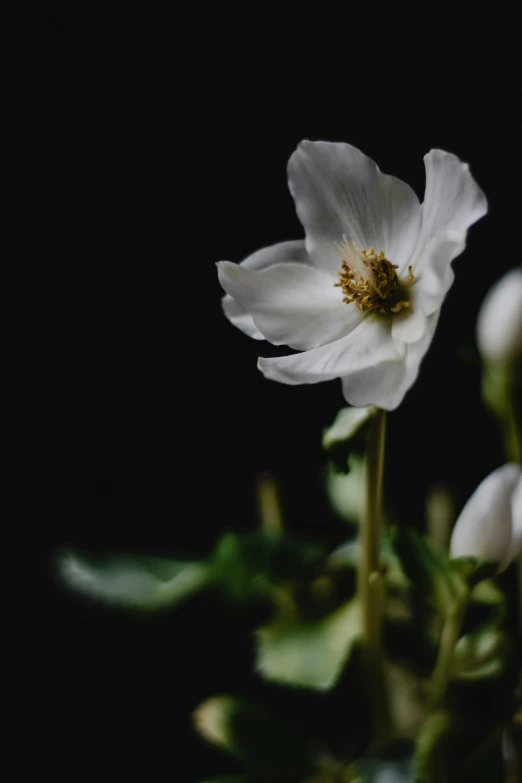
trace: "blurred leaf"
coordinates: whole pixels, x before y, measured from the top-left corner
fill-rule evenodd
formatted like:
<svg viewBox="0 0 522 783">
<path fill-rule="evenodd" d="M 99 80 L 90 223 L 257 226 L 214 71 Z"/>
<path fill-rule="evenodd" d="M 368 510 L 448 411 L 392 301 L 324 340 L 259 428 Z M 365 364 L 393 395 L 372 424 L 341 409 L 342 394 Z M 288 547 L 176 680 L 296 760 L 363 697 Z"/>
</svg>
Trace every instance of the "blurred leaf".
<svg viewBox="0 0 522 783">
<path fill-rule="evenodd" d="M 298 736 L 290 727 L 276 716 L 264 708 L 246 701 L 229 696 L 218 696 L 207 700 L 196 709 L 193 715 L 194 722 L 197 730 L 206 740 L 228 752 L 245 762 L 252 780 L 269 783 L 301 783 L 304 778 L 314 772 L 313 764 L 308 754 L 306 740 Z"/>
<path fill-rule="evenodd" d="M 381 539 L 380 553 L 382 562 L 386 566 L 385 573 L 385 577 L 386 581 L 390 587 L 401 588 L 408 588 L 409 582 L 402 568 L 400 560 L 396 554 L 389 536 L 383 535 Z M 361 543 L 359 539 L 355 539 L 344 544 L 339 547 L 330 554 L 326 562 L 328 566 L 343 566 L 356 569 L 360 561 L 361 553 Z"/>
<path fill-rule="evenodd" d="M 348 473 L 336 471 L 332 463 L 328 464 L 326 475 L 325 486 L 327 497 L 334 512 L 345 521 L 354 524 L 359 524 L 364 515 L 365 505 L 364 459 L 352 453 L 348 458 Z"/>
<path fill-rule="evenodd" d="M 467 591 L 466 581 L 460 573 L 453 567 L 446 553 L 413 530 L 406 528 L 402 528 L 394 533 L 393 540 L 393 546 L 405 572 L 411 582 L 416 596 L 440 614 L 447 615 L 460 601 Z"/>
<path fill-rule="evenodd" d="M 412 743 L 407 740 L 392 740 L 383 747 L 374 748 L 366 755 L 358 759 L 351 766 L 352 775 L 349 779 L 354 783 L 414 783 L 413 770 Z"/>
<path fill-rule="evenodd" d="M 415 757 L 415 783 L 491 783 L 503 780 L 503 765 L 500 741 L 503 726 L 498 721 L 484 722 L 485 716 L 481 709 L 477 709 L 478 703 L 473 702 L 472 712 L 460 713 L 440 711 L 428 717 L 418 736 Z"/>
<path fill-rule="evenodd" d="M 503 672 L 508 664 L 511 656 L 511 646 L 509 637 L 506 633 L 490 626 L 485 626 L 462 636 L 459 640 L 455 649 L 453 677 L 462 680 L 476 680 L 497 676 Z"/>
<path fill-rule="evenodd" d="M 332 425 L 323 432 L 322 444 L 338 472 L 347 473 L 349 469 L 348 460 L 349 454 L 355 451 L 361 450 L 364 446 L 368 426 L 371 420 L 379 410 L 373 406 L 362 408 L 351 407 L 340 409 Z"/>
<path fill-rule="evenodd" d="M 387 762 L 372 762 L 363 762 L 358 765 L 354 774 L 356 776 L 351 778 L 352 783 L 415 783 L 407 764 L 400 765 Z"/>
<path fill-rule="evenodd" d="M 454 558 L 450 560 L 451 567 L 463 577 L 470 587 L 474 587 L 483 581 L 495 576 L 498 572 L 499 565 L 497 561 L 468 557 L 461 557 L 459 558 Z"/>
<path fill-rule="evenodd" d="M 223 535 L 216 545 L 210 564 L 212 581 L 235 601 L 248 601 L 272 593 L 273 586 L 290 581 L 311 576 L 315 568 L 324 559 L 327 549 L 325 544 L 312 542 L 287 535 L 259 530 L 252 533 L 241 535 L 230 532 Z"/>
<path fill-rule="evenodd" d="M 271 624 L 257 630 L 257 668 L 266 679 L 294 686 L 326 690 L 335 684 L 354 645 L 361 633 L 361 616 L 359 604 L 355 601 L 351 601 L 317 621 L 307 621 L 298 617 L 278 617 Z"/>
<path fill-rule="evenodd" d="M 185 562 L 145 556 L 84 556 L 70 551 L 58 557 L 58 567 L 59 573 L 65 584 L 91 598 L 128 608 L 150 610 L 163 609 L 174 605 L 205 587 L 208 579 L 208 572 L 205 564 L 198 562 Z"/>
<path fill-rule="evenodd" d="M 211 563 L 212 582 L 226 592 L 232 600 L 247 601 L 267 591 L 269 584 L 265 574 L 259 573 L 253 573 L 250 565 L 244 557 L 242 542 L 237 534 L 227 533 L 219 541 L 212 556 Z"/>
<path fill-rule="evenodd" d="M 496 583 L 490 579 L 487 580 L 481 581 L 473 590 L 471 594 L 471 602 L 493 606 L 506 604 L 506 596 Z"/>
</svg>

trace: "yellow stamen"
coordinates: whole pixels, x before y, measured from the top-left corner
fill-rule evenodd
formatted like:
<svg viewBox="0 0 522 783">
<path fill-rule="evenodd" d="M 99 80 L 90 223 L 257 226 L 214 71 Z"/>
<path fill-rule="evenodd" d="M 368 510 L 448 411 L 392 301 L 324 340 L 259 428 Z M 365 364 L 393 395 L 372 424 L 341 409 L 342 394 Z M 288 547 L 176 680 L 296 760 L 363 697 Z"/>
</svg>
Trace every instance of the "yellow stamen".
<svg viewBox="0 0 522 783">
<path fill-rule="evenodd" d="M 399 280 L 396 270 L 398 266 L 390 262 L 385 256 L 383 250 L 376 254 L 373 246 L 366 250 L 357 251 L 355 247 L 343 236 L 343 244 L 336 245 L 342 256 L 342 262 L 341 269 L 338 273 L 339 281 L 334 285 L 341 288 L 343 293 L 343 302 L 348 304 L 353 302 L 358 309 L 365 311 L 371 311 L 383 314 L 396 313 L 410 306 L 407 290 L 415 280 L 412 267 L 408 266 L 408 278 L 405 282 Z M 361 269 L 360 263 L 368 272 L 364 271 L 364 276 L 357 269 L 357 265 Z"/>
</svg>

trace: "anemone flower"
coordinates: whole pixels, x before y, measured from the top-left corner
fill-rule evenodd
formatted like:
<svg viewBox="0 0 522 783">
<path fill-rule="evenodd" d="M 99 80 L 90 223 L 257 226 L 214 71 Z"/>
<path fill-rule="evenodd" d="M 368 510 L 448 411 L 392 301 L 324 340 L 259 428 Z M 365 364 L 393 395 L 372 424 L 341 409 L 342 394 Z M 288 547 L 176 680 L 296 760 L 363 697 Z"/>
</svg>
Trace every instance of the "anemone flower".
<svg viewBox="0 0 522 783">
<path fill-rule="evenodd" d="M 451 262 L 464 250 L 468 228 L 488 211 L 485 196 L 470 175 L 468 166 L 452 154 L 434 149 L 425 156 L 426 188 L 422 206 L 413 190 L 399 179 L 382 173 L 372 160 L 349 144 L 303 141 L 291 157 L 288 166 L 289 186 L 307 238 L 266 247 L 237 264 L 222 260 L 218 265 L 219 279 L 227 294 L 222 304 L 230 321 L 251 337 L 302 351 L 289 356 L 259 359 L 259 367 L 266 377 L 287 384 L 315 383 L 341 377 L 345 401 L 355 406 L 375 405 L 389 411 L 397 407 L 417 377 L 420 363 L 432 340 L 442 303 L 454 279 Z"/>
</svg>

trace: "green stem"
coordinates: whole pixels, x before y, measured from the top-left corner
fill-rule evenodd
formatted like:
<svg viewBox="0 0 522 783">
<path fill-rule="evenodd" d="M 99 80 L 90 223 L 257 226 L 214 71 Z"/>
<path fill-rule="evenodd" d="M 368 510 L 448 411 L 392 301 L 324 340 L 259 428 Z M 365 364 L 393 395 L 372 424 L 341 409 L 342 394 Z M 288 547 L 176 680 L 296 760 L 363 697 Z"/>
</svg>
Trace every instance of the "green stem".
<svg viewBox="0 0 522 783">
<path fill-rule="evenodd" d="M 283 529 L 283 525 L 278 486 L 275 478 L 272 474 L 266 473 L 257 477 L 257 494 L 259 513 L 262 529 L 273 534 L 280 534 Z"/>
<path fill-rule="evenodd" d="M 505 416 L 504 429 L 504 434 L 506 447 L 506 451 L 508 458 L 522 466 L 522 428 L 517 419 L 514 396 L 513 384 L 510 384 L 508 396 L 508 404 Z M 522 634 L 522 549 L 517 557 L 518 582 L 519 629 Z"/>
<path fill-rule="evenodd" d="M 483 379 L 483 391 L 484 399 L 494 413 L 502 429 L 505 454 L 508 460 L 515 462 L 522 466 L 522 424 L 517 414 L 517 406 L 520 395 L 520 384 L 516 381 L 520 374 L 520 363 L 512 364 L 485 365 Z M 519 626 L 522 634 L 522 551 L 518 557 L 518 586 Z"/>
<path fill-rule="evenodd" d="M 382 645 L 382 618 L 384 599 L 384 587 L 380 559 L 380 545 L 382 510 L 382 485 L 384 461 L 386 423 L 386 413 L 380 409 L 370 427 L 366 458 L 366 505 L 361 534 L 362 550 L 358 574 L 358 590 L 362 611 L 363 638 L 362 643 L 363 664 L 365 669 L 365 677 L 377 741 L 383 741 L 391 735 L 391 722 L 388 689 Z"/>
<path fill-rule="evenodd" d="M 503 419 L 503 424 L 505 445 L 505 449 L 508 459 L 522 465 L 522 437 L 521 428 L 516 415 L 513 384 L 511 383 L 508 388 L 506 396 L 507 400 L 506 408 Z"/>
<path fill-rule="evenodd" d="M 510 460 L 517 463 L 522 466 L 522 427 L 517 417 L 515 400 L 516 394 L 515 384 L 512 372 L 506 370 L 505 375 L 505 406 L 503 411 L 502 422 L 506 457 Z M 518 579 L 519 627 L 522 634 L 522 550 L 517 557 Z"/>
<path fill-rule="evenodd" d="M 429 706 L 429 710 L 435 710 L 441 706 L 451 677 L 455 649 L 460 633 L 464 617 L 467 609 L 469 598 L 469 590 L 445 620 L 441 637 L 438 656 L 432 677 L 432 691 Z"/>
<path fill-rule="evenodd" d="M 522 636 L 522 549 L 518 555 L 516 564 L 517 568 L 518 595 L 519 625 L 520 636 Z"/>
</svg>

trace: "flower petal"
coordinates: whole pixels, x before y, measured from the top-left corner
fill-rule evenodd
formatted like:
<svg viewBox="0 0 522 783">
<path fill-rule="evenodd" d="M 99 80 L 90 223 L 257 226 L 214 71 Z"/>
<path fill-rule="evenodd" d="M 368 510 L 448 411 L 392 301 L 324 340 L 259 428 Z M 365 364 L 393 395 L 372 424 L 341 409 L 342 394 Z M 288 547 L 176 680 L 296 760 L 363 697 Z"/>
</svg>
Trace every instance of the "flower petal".
<svg viewBox="0 0 522 783">
<path fill-rule="evenodd" d="M 256 326 L 269 341 L 277 345 L 285 344 L 300 350 L 305 350 L 337 340 L 349 333 L 365 316 L 352 304 L 344 304 L 340 289 L 333 284 L 335 279 L 315 267 L 298 264 L 277 264 L 259 272 L 252 271 L 239 265 L 224 261 L 218 264 L 219 279 L 224 289 L 250 313 Z"/>
<path fill-rule="evenodd" d="M 371 245 L 378 251 L 382 250 L 393 264 L 406 265 L 417 243 L 421 221 L 421 210 L 417 196 L 407 184 L 396 178 L 382 173 L 374 162 L 357 149 L 347 144 L 303 141 L 290 158 L 288 166 L 289 186 L 296 203 L 297 213 L 306 231 L 306 247 L 316 266 L 334 273 L 340 268 L 341 256 L 335 245 L 343 241 L 343 235 L 359 249 L 368 249 Z"/>
<path fill-rule="evenodd" d="M 521 475 L 520 467 L 512 462 L 496 470 L 483 480 L 466 503 L 457 520 L 452 534 L 450 547 L 451 557 L 476 557 L 499 561 L 499 571 L 504 570 L 510 562 L 512 541 L 512 517 L 511 498 Z"/>
<path fill-rule="evenodd" d="M 522 354 L 522 268 L 518 267 L 508 272 L 494 284 L 486 296 L 481 306 L 477 322 L 477 340 L 481 354 L 487 360 L 492 362 L 509 363 L 513 361 Z"/>
<path fill-rule="evenodd" d="M 342 387 L 345 400 L 350 404 L 357 407 L 363 407 L 369 404 L 377 406 L 385 410 L 391 410 L 399 404 L 395 405 L 391 402 L 395 399 L 395 391 L 401 383 L 404 377 L 404 363 L 400 361 L 383 361 L 378 364 L 355 371 L 342 378 Z"/>
<path fill-rule="evenodd" d="M 396 409 L 400 404 L 408 390 L 412 387 L 418 376 L 421 363 L 431 343 L 439 317 L 439 311 L 426 318 L 426 327 L 422 338 L 417 342 L 405 345 L 406 353 L 403 362 L 392 364 L 388 363 L 373 369 L 372 373 L 365 373 L 365 378 L 353 375 L 343 379 L 343 392 L 346 400 L 354 405 L 360 405 L 360 400 L 363 396 L 367 398 L 371 397 L 373 404 L 389 411 Z M 375 386 L 375 390 L 369 395 L 364 388 Z"/>
<path fill-rule="evenodd" d="M 411 288 L 410 308 L 404 309 L 393 318 L 392 335 L 394 339 L 408 343 L 414 343 L 422 338 L 427 327 L 427 317 L 439 309 L 449 288 L 453 281 L 454 276 L 450 265 L 453 259 L 459 255 L 465 248 L 465 233 L 450 230 L 436 234 L 428 244 L 417 267 L 417 278 Z"/>
<path fill-rule="evenodd" d="M 241 266 L 255 270 L 260 270 L 279 263 L 297 263 L 310 264 L 311 260 L 306 252 L 304 240 L 295 240 L 279 243 L 260 249 L 241 261 Z M 227 318 L 238 328 L 253 339 L 264 340 L 264 336 L 255 325 L 251 315 L 227 293 L 222 300 L 222 307 Z"/>
<path fill-rule="evenodd" d="M 393 342 L 390 331 L 390 322 L 385 319 L 366 317 L 351 333 L 337 341 L 296 355 L 273 358 L 259 358 L 258 367 L 267 378 L 287 384 L 315 383 L 374 368 L 382 362 L 400 362 L 406 348 Z M 364 405 L 373 403 L 373 399 L 366 399 Z"/>
<path fill-rule="evenodd" d="M 446 294 L 453 282 L 454 274 L 450 266 L 452 261 L 464 251 L 466 242 L 466 231 L 446 230 L 435 235 L 428 244 L 422 254 L 417 265 L 418 283 L 418 295 L 422 308 L 427 316 L 439 309 Z"/>
<path fill-rule="evenodd" d="M 232 324 L 238 328 L 248 336 L 257 340 L 265 340 L 264 336 L 259 330 L 255 324 L 252 317 L 240 304 L 228 294 L 223 297 L 222 302 L 223 311 Z"/>
<path fill-rule="evenodd" d="M 311 264 L 311 260 L 306 250 L 304 240 L 291 240 L 274 244 L 263 248 L 253 253 L 240 262 L 240 266 L 256 271 L 260 271 L 276 264 L 285 263 L 290 263 Z"/>
<path fill-rule="evenodd" d="M 419 290 L 414 287 L 411 292 L 410 299 L 410 307 L 402 310 L 401 312 L 394 316 L 392 324 L 392 336 L 394 340 L 406 343 L 415 343 L 423 337 L 427 327 L 427 317 L 422 307 L 422 301 L 419 295 Z"/>
<path fill-rule="evenodd" d="M 470 173 L 468 164 L 461 162 L 457 156 L 441 150 L 433 149 L 424 157 L 426 172 L 426 184 L 424 201 L 422 205 L 422 225 L 414 260 L 414 270 L 421 259 L 422 252 L 434 235 L 442 231 L 452 230 L 465 233 L 470 226 L 487 213 L 487 202 L 484 194 L 478 186 Z"/>
</svg>

